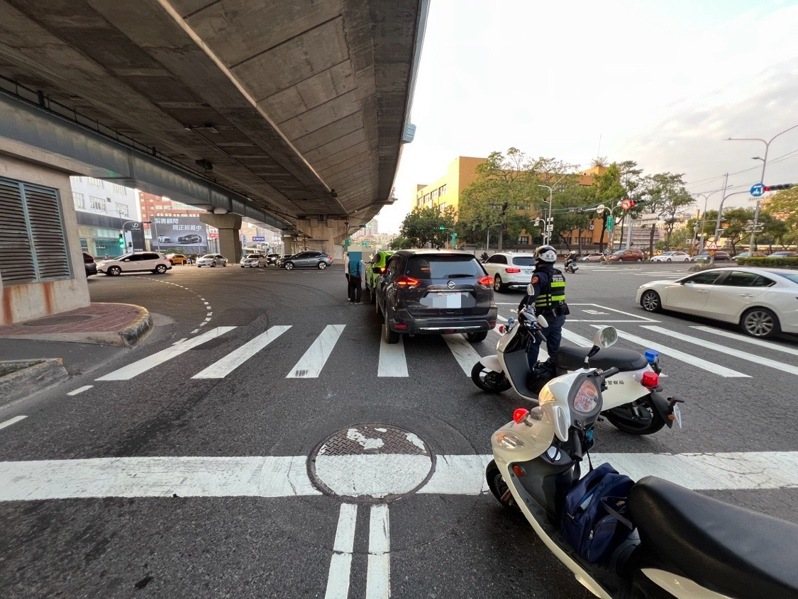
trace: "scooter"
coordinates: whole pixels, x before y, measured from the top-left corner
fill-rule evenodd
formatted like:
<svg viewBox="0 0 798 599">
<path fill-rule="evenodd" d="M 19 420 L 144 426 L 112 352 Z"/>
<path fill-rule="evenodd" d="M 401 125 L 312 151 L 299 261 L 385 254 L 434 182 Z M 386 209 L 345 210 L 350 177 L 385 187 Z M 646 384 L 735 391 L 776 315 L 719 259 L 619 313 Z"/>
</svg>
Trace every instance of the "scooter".
<svg viewBox="0 0 798 599">
<path fill-rule="evenodd" d="M 504 507 L 520 511 L 549 551 L 596 597 L 657 598 L 798 597 L 798 573 L 793 554 L 798 543 L 798 525 L 721 502 L 650 475 L 636 482 L 629 479 L 625 497 L 611 498 L 598 491 L 599 485 L 593 486 L 594 496 L 582 495 L 587 480 L 598 471 L 615 471 L 603 464 L 580 481 L 580 462 L 596 440 L 594 426 L 603 407 L 603 393 L 618 369 L 599 370 L 594 368 L 566 374 L 547 382 L 540 394 L 540 404 L 530 411 L 519 407 L 512 419 L 490 437 L 494 459 L 486 468 L 487 484 L 492 494 Z M 585 526 L 583 540 L 610 539 L 600 559 L 591 559 L 569 533 L 576 516 L 590 509 L 590 505 L 611 506 Z M 613 343 L 618 333 L 611 326 L 597 332 L 593 351 Z M 669 417 L 679 420 L 678 400 L 673 399 Z M 613 537 L 607 537 L 606 523 L 617 522 Z M 622 512 L 613 509 L 621 504 Z"/>
<path fill-rule="evenodd" d="M 609 384 L 609 388 L 605 395 L 603 415 L 620 430 L 629 434 L 646 435 L 655 433 L 667 424 L 668 400 L 661 394 L 659 354 L 654 350 L 648 350 L 643 354 L 620 348 L 605 349 L 593 355 L 586 349 L 565 344 L 561 344 L 554 363 L 547 369 L 536 369 L 534 373 L 529 372 L 526 351 L 531 335 L 535 335 L 540 343 L 544 339 L 540 330 L 549 326 L 543 316 L 535 317 L 528 305 L 518 313 L 518 320 L 511 319 L 499 329 L 504 332 L 497 344 L 497 354 L 483 357 L 472 368 L 471 377 L 476 386 L 489 393 L 498 393 L 512 388 L 523 398 L 536 403 L 538 394 L 545 383 L 554 377 L 589 366 L 604 368 L 617 367 L 620 372 Z"/>
<path fill-rule="evenodd" d="M 576 263 L 576 259 L 569 256 L 564 263 L 564 267 L 567 272 L 573 274 L 575 273 L 580 269 Z"/>
</svg>

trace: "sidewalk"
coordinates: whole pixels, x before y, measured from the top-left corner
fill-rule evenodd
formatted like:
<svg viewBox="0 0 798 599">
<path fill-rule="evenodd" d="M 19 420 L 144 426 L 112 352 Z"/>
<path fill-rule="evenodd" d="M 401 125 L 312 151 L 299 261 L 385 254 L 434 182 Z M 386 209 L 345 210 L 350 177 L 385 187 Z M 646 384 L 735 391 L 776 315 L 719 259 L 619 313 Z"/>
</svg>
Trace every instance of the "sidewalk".
<svg viewBox="0 0 798 599">
<path fill-rule="evenodd" d="M 129 304 L 109 303 L 93 303 L 88 306 L 60 314 L 6 326 L 0 326 L 0 405 L 28 396 L 80 373 L 95 364 L 108 354 L 109 345 L 121 348 L 135 345 L 153 326 L 150 314 L 144 307 Z"/>
</svg>

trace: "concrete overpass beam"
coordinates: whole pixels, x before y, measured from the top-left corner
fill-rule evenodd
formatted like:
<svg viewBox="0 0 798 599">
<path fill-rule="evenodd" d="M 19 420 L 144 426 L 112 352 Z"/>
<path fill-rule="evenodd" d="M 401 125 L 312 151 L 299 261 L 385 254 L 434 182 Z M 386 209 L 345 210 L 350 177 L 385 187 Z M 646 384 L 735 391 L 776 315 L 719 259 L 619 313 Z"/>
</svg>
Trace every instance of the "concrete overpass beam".
<svg viewBox="0 0 798 599">
<path fill-rule="evenodd" d="M 238 263 L 242 256 L 242 249 L 240 239 L 240 232 L 242 220 L 241 216 L 237 214 L 202 214 L 200 217 L 201 222 L 211 226 L 217 228 L 219 232 L 219 249 L 220 253 L 233 263 Z"/>
</svg>

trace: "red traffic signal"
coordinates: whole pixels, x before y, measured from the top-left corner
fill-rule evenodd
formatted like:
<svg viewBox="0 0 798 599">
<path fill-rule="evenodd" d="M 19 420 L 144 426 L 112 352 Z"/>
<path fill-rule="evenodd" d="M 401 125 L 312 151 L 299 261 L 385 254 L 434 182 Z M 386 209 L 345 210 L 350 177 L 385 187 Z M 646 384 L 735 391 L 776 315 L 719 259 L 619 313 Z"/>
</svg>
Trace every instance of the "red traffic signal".
<svg viewBox="0 0 798 599">
<path fill-rule="evenodd" d="M 764 186 L 764 192 L 783 190 L 793 187 L 793 184 L 779 184 L 777 185 L 768 185 Z"/>
</svg>

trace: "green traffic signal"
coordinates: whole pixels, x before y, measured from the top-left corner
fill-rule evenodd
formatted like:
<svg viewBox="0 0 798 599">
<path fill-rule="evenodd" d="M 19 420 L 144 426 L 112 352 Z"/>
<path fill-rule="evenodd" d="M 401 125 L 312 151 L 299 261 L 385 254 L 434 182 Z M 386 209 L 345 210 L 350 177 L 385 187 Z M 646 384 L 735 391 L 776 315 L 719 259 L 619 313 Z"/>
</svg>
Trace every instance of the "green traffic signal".
<svg viewBox="0 0 798 599">
<path fill-rule="evenodd" d="M 125 247 L 125 243 L 124 234 L 120 232 L 118 240 L 118 244 L 120 248 L 124 248 Z"/>
</svg>

